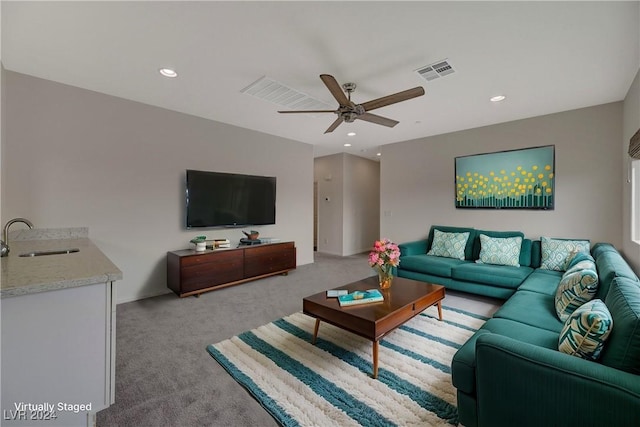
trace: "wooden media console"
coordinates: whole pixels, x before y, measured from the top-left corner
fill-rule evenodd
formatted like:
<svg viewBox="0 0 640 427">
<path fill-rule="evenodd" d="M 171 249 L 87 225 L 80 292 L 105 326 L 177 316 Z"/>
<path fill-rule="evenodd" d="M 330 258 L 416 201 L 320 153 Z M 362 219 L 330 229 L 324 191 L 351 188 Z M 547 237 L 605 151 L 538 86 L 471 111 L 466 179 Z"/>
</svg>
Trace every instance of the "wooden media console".
<svg viewBox="0 0 640 427">
<path fill-rule="evenodd" d="M 192 250 L 183 250 L 167 252 L 167 284 L 169 288 L 181 297 L 189 296 L 238 284 L 278 274 L 285 274 L 296 268 L 296 248 L 294 242 L 281 242 L 283 243 L 262 244 L 250 246 L 243 246 L 231 249 L 218 249 L 199 252 Z"/>
</svg>

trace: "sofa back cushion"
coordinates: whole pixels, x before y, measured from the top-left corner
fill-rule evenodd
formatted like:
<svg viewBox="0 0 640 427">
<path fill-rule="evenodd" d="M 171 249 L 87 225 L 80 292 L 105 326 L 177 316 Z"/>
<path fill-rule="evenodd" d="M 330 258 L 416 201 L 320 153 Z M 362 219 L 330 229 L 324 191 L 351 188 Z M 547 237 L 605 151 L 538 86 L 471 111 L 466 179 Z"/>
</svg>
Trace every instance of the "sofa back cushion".
<svg viewBox="0 0 640 427">
<path fill-rule="evenodd" d="M 599 288 L 595 298 L 605 300 L 608 294 L 612 281 L 617 277 L 624 277 L 637 282 L 638 278 L 619 252 L 611 244 L 602 242 L 594 245 L 592 250 L 592 254 L 596 261 L 600 282 Z"/>
<path fill-rule="evenodd" d="M 473 243 L 475 239 L 476 235 L 476 230 L 472 228 L 464 227 L 445 226 L 433 225 L 430 230 L 427 240 L 427 253 L 431 250 L 434 237 L 434 232 L 436 229 L 442 232 L 453 233 L 462 233 L 469 232 L 469 237 L 467 240 L 464 252 L 466 260 L 472 260 L 473 250 Z"/>
<path fill-rule="evenodd" d="M 501 231 L 479 230 L 475 230 L 476 234 L 474 239 L 473 246 L 472 260 L 476 260 L 479 259 L 482 247 L 480 239 L 480 234 L 483 234 L 489 237 L 496 238 L 520 237 L 523 238 L 520 252 L 519 265 L 528 267 L 531 266 L 531 240 L 524 238 L 524 233 L 517 231 Z"/>
<path fill-rule="evenodd" d="M 611 284 L 605 302 L 613 318 L 613 328 L 611 333 L 602 353 L 601 363 L 611 367 L 636 374 L 640 374 L 640 282 L 624 277 L 615 277 Z"/>
<path fill-rule="evenodd" d="M 534 268 L 539 268 L 541 264 L 541 241 L 539 240 L 533 240 L 531 246 L 531 267 Z"/>
</svg>

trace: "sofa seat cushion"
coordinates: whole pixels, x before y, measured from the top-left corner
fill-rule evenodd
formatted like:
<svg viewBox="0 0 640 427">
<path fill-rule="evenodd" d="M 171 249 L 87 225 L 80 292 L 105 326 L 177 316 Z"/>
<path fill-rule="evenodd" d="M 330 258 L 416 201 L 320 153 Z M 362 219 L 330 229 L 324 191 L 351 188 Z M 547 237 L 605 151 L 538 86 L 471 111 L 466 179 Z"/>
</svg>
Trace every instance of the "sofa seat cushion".
<svg viewBox="0 0 640 427">
<path fill-rule="evenodd" d="M 494 315 L 494 317 L 507 319 L 555 332 L 558 336 L 565 323 L 558 319 L 555 308 L 555 297 L 535 292 L 531 292 L 523 290 L 518 290 Z M 557 341 L 555 347 L 557 350 Z"/>
<path fill-rule="evenodd" d="M 472 263 L 467 263 L 454 266 L 451 277 L 457 280 L 469 282 L 477 282 L 489 285 L 497 286 L 505 288 L 516 289 L 532 273 L 533 269 L 529 267 L 499 266 L 497 265 Z"/>
<path fill-rule="evenodd" d="M 422 254 L 401 257 L 399 269 L 417 272 L 425 274 L 429 274 L 437 276 L 450 278 L 452 274 L 452 268 L 470 262 L 456 259 Z"/>
<path fill-rule="evenodd" d="M 555 296 L 559 283 L 563 275 L 562 272 L 553 270 L 536 269 L 527 278 L 517 290 L 523 290 L 540 293 L 551 296 Z"/>
<path fill-rule="evenodd" d="M 459 390 L 469 394 L 475 393 L 475 344 L 478 336 L 488 333 L 493 333 L 505 336 L 521 341 L 547 348 L 557 350 L 559 334 L 548 330 L 538 328 L 507 319 L 496 318 L 492 318 L 485 323 L 456 353 L 452 361 L 452 381 L 454 386 Z"/>
<path fill-rule="evenodd" d="M 605 302 L 613 318 L 613 328 L 602 353 L 601 363 L 618 369 L 640 375 L 640 282 L 628 278 L 618 277 L 613 280 L 607 296 Z"/>
</svg>

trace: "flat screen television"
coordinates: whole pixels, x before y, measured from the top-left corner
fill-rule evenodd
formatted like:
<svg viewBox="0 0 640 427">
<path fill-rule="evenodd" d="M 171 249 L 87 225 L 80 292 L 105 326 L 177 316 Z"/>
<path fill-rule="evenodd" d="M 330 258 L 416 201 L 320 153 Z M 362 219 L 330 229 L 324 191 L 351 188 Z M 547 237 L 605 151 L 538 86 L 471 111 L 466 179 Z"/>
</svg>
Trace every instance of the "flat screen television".
<svg viewBox="0 0 640 427">
<path fill-rule="evenodd" d="M 241 227 L 251 225 L 260 225 L 275 224 L 276 206 L 276 177 L 259 176 L 192 170 L 186 170 L 186 225 L 188 229 L 198 227 Z"/>
</svg>

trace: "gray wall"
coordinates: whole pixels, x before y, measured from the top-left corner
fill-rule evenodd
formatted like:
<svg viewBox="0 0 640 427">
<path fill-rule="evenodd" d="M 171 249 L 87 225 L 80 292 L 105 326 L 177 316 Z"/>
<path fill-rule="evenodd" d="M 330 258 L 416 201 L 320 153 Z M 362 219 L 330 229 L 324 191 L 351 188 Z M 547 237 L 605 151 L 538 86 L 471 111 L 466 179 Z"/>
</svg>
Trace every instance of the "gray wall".
<svg viewBox="0 0 640 427">
<path fill-rule="evenodd" d="M 432 224 L 467 226 L 492 230 L 522 230 L 527 237 L 537 239 L 543 236 L 590 239 L 594 242 L 607 241 L 620 248 L 622 244 L 622 187 L 620 145 L 622 137 L 622 102 L 608 104 L 543 116 L 383 146 L 381 165 L 381 234 L 400 242 L 424 238 Z M 467 210 L 454 208 L 454 158 L 459 156 L 546 145 L 555 145 L 556 179 L 556 206 L 554 211 L 508 210 Z"/>
<path fill-rule="evenodd" d="M 379 213 L 380 199 L 379 183 L 380 179 L 380 166 L 379 162 L 352 155 L 346 154 L 344 157 L 345 179 L 344 224 L 345 233 L 343 244 L 343 255 L 351 255 L 370 250 L 375 240 L 379 239 L 380 221 Z"/>
<path fill-rule="evenodd" d="M 343 217 L 344 189 L 344 181 L 343 154 L 336 154 L 334 155 L 319 157 L 314 160 L 314 179 L 318 184 L 318 251 L 338 255 L 342 255 L 342 249 L 344 229 Z"/>
<path fill-rule="evenodd" d="M 61 227 L 88 226 L 91 238 L 124 273 L 124 280 L 118 283 L 118 302 L 128 301 L 166 292 L 166 251 L 190 247 L 189 241 L 194 235 L 204 234 L 211 238 L 228 237 L 235 245 L 242 236 L 241 229 L 225 230 L 186 230 L 184 226 L 184 176 L 186 168 L 271 176 L 277 176 L 277 225 L 254 227 L 264 236 L 296 241 L 299 265 L 313 262 L 312 195 L 313 191 L 313 151 L 310 145 L 109 96 L 4 70 L 5 123 L 3 127 L 2 152 L 2 220 L 20 216 L 30 218 L 37 227 Z"/>
<path fill-rule="evenodd" d="M 640 70 L 639 70 L 624 100 L 623 118 L 622 155 L 623 161 L 622 176 L 623 184 L 623 250 L 627 259 L 635 269 L 636 273 L 640 274 L 640 229 L 635 229 L 635 236 L 632 236 L 632 221 L 635 220 L 638 228 L 640 228 L 640 188 L 636 188 L 635 212 L 632 208 L 633 197 L 632 196 L 632 186 L 629 181 L 631 177 L 631 168 L 635 168 L 635 186 L 640 187 L 640 160 L 632 160 L 628 154 L 629 143 L 630 139 L 640 127 Z"/>
<path fill-rule="evenodd" d="M 318 185 L 318 251 L 339 255 L 351 255 L 367 251 L 379 237 L 379 210 L 380 202 L 379 183 L 380 171 L 378 162 L 345 153 L 315 158 L 314 164 L 314 178 Z"/>
</svg>

